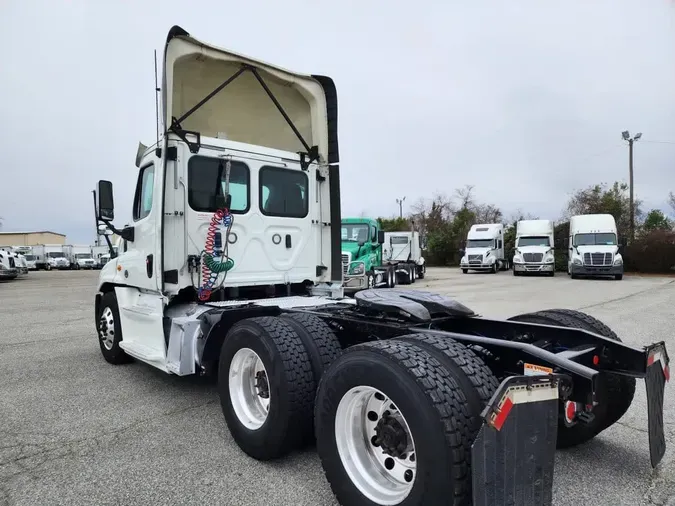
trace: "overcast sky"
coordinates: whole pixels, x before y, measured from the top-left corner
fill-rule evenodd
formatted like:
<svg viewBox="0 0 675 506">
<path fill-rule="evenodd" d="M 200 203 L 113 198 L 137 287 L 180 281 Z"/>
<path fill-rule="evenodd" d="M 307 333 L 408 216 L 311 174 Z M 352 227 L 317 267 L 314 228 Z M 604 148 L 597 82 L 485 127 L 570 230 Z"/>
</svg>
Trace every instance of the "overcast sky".
<svg viewBox="0 0 675 506">
<path fill-rule="evenodd" d="M 0 0 L 0 214 L 5 220 L 4 230 L 51 230 L 66 233 L 71 243 L 94 241 L 92 188 L 102 177 L 114 181 L 117 225 L 129 219 L 136 176 L 134 162 L 138 141 L 154 142 L 155 120 L 153 49 L 161 53 L 168 29 L 176 23 L 198 38 L 299 72 L 330 75 L 338 86 L 343 215 L 392 215 L 399 211 L 395 199 L 406 196 L 406 203 L 472 183 L 479 201 L 497 204 L 507 216 L 519 209 L 547 218 L 558 218 L 570 192 L 594 183 L 628 178 L 628 152 L 620 131 L 644 132 L 634 151 L 636 196 L 665 211 L 668 190 L 675 190 L 675 2 L 668 0 L 572 0 L 554 3 L 537 0 L 462 2 L 453 0 L 381 1 L 182 1 Z"/>
</svg>

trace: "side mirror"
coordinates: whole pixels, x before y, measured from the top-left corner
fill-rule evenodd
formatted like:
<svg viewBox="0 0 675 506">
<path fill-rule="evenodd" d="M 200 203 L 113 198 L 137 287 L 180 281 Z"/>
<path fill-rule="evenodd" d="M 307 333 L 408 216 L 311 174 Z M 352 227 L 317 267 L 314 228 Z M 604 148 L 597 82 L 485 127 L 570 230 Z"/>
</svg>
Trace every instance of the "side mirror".
<svg viewBox="0 0 675 506">
<path fill-rule="evenodd" d="M 465 253 L 465 249 L 463 248 L 459 248 L 458 252 L 463 255 Z"/>
<path fill-rule="evenodd" d="M 385 232 L 383 231 L 378 231 L 377 240 L 378 243 L 380 244 L 384 244 L 385 240 Z"/>
<path fill-rule="evenodd" d="M 113 187 L 112 183 L 110 181 L 100 180 L 97 186 L 97 204 L 96 208 L 97 214 L 97 219 L 106 222 L 114 221 L 114 210 Z"/>
</svg>

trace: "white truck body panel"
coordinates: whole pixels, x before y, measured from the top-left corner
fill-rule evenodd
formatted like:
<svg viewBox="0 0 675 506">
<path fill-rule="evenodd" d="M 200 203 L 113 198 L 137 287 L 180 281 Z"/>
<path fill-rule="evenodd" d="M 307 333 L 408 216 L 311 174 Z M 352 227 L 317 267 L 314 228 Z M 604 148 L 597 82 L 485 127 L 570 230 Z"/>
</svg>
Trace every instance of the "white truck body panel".
<svg viewBox="0 0 675 506">
<path fill-rule="evenodd" d="M 421 250 L 420 235 L 418 231 L 405 231 L 401 232 L 385 232 L 385 241 L 383 245 L 383 261 L 403 262 L 408 261 L 420 265 L 424 263 Z"/>
<path fill-rule="evenodd" d="M 54 245 L 47 244 L 45 245 L 41 245 L 33 246 L 33 252 L 36 257 L 36 265 L 38 268 L 51 269 L 66 269 L 70 267 L 70 264 L 66 257 L 64 250 L 63 245 Z"/>
<path fill-rule="evenodd" d="M 572 275 L 613 275 L 617 279 L 621 279 L 623 272 L 623 260 L 619 250 L 619 239 L 615 218 L 609 214 L 573 215 L 570 220 L 570 229 L 568 243 L 568 273 Z"/>
<path fill-rule="evenodd" d="M 555 269 L 554 246 L 554 222 L 551 220 L 522 220 L 517 222 L 516 229 L 516 240 L 515 244 L 516 248 L 513 260 L 514 273 L 527 272 L 543 272 L 553 276 Z"/>
<path fill-rule="evenodd" d="M 68 260 L 69 260 L 71 268 L 80 269 L 95 269 L 96 263 L 92 255 L 91 246 L 87 245 L 64 245 L 64 251 Z"/>
<path fill-rule="evenodd" d="M 475 224 L 470 229 L 467 235 L 466 247 L 462 258 L 460 262 L 460 267 L 465 271 L 469 270 L 490 271 L 494 272 L 507 268 L 508 263 L 505 257 L 504 248 L 504 228 L 503 224 Z"/>
<path fill-rule="evenodd" d="M 14 252 L 18 254 L 23 256 L 24 261 L 26 262 L 26 266 L 28 270 L 36 270 L 35 256 L 33 253 L 32 246 L 16 246 L 12 248 Z"/>
</svg>

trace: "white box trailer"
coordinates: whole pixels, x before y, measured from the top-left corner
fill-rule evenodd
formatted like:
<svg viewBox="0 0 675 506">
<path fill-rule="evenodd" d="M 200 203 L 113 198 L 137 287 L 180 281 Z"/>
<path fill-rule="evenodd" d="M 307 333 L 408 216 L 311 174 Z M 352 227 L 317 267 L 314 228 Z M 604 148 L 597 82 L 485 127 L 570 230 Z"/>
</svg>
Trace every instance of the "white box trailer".
<svg viewBox="0 0 675 506">
<path fill-rule="evenodd" d="M 549 276 L 555 276 L 554 235 L 554 222 L 550 220 L 522 220 L 517 222 L 516 229 L 515 253 L 513 259 L 513 275 L 517 276 L 526 273 L 544 273 Z"/>
<path fill-rule="evenodd" d="M 36 267 L 39 269 L 51 270 L 56 269 L 62 270 L 70 268 L 70 263 L 66 257 L 64 250 L 63 245 L 47 244 L 33 246 L 33 251 L 35 255 Z"/>
<path fill-rule="evenodd" d="M 394 265 L 398 279 L 403 278 L 403 283 L 413 283 L 417 279 L 423 279 L 426 271 L 425 261 L 422 255 L 422 248 L 421 237 L 418 231 L 398 231 L 396 232 L 385 232 L 385 239 L 383 244 L 382 259 L 383 265 Z"/>
<path fill-rule="evenodd" d="M 463 255 L 460 262 L 460 267 L 465 275 L 469 270 L 482 271 L 488 271 L 496 274 L 499 270 L 508 270 L 509 263 L 505 256 L 504 241 L 504 228 L 503 224 L 497 223 L 492 224 L 476 224 L 471 227 L 468 233 L 465 248 L 461 251 Z"/>
<path fill-rule="evenodd" d="M 75 270 L 84 269 L 93 269 L 97 266 L 92 254 L 91 246 L 87 245 L 64 245 L 64 252 L 70 264 L 70 268 Z"/>
<path fill-rule="evenodd" d="M 575 279 L 581 276 L 612 276 L 617 280 L 622 280 L 624 269 L 622 256 L 619 252 L 619 238 L 615 218 L 610 214 L 589 214 L 572 216 L 570 220 L 570 229 L 567 241 L 568 255 L 568 275 Z M 620 243 L 625 246 L 625 239 Z"/>
</svg>

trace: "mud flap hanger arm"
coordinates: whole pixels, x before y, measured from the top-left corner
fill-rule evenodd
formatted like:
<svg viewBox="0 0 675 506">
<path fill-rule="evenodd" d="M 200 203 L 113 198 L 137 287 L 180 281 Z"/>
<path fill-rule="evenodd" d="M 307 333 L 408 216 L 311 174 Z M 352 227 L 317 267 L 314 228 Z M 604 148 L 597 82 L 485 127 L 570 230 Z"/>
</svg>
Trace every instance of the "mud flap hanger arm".
<svg viewBox="0 0 675 506">
<path fill-rule="evenodd" d="M 298 152 L 302 169 L 307 170 L 310 164 L 314 161 L 318 161 L 319 157 L 318 146 L 309 146 L 295 125 L 272 92 L 269 88 L 256 68 L 247 64 L 243 64 L 241 68 L 190 109 L 178 118 L 172 117 L 172 123 L 168 130 L 179 136 L 188 146 L 192 153 L 198 153 L 201 144 L 200 137 L 200 133 L 186 130 L 182 128 L 181 123 L 199 109 L 207 102 L 238 77 L 242 74 L 247 71 L 251 72 L 259 83 L 304 147 L 305 152 Z M 186 135 L 192 135 L 196 137 L 196 142 L 190 141 Z"/>
</svg>

